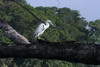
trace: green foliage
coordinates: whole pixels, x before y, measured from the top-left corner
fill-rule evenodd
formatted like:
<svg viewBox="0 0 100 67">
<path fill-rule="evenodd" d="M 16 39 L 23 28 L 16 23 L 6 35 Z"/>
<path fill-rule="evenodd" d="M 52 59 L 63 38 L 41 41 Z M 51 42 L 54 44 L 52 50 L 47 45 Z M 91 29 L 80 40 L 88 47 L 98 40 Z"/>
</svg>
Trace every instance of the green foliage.
<svg viewBox="0 0 100 67">
<path fill-rule="evenodd" d="M 5 43 L 9 44 L 14 43 L 6 37 L 5 37 L 3 32 L 2 31 L 1 29 L 0 32 L 0 43 Z"/>
<path fill-rule="evenodd" d="M 50 19 L 53 23 L 53 24 L 57 26 L 57 28 L 50 27 L 49 29 L 45 31 L 43 35 L 41 36 L 43 40 L 51 41 L 52 42 L 65 41 L 69 41 L 74 40 L 80 43 L 100 43 L 100 20 L 92 21 L 89 23 L 90 29 L 90 31 L 85 28 L 87 24 L 87 21 L 82 17 L 80 15 L 79 11 L 75 10 L 72 10 L 68 8 L 64 8 L 50 7 L 38 7 L 34 8 L 27 4 L 25 0 L 16 0 L 20 3 L 27 8 L 32 12 L 33 12 L 39 17 L 44 20 Z M 31 41 L 33 40 L 32 38 L 32 34 L 39 23 L 40 22 L 37 22 L 35 18 L 28 12 L 24 9 L 12 1 L 15 1 L 13 0 L 0 0 L 0 18 L 1 18 L 9 22 L 9 23 L 13 28 L 26 37 Z M 14 59 L 16 60 L 12 62 L 12 67 L 83 67 L 86 65 L 71 63 L 63 61 L 53 60 L 47 60 L 29 59 Z M 14 43 L 6 37 L 5 38 L 4 34 L 2 30 L 0 30 L 0 43 L 9 43 L 7 44 Z M 4 59 L 0 59 L 0 67 L 6 67 L 7 65 L 5 63 Z"/>
<path fill-rule="evenodd" d="M 90 32 L 90 36 L 92 40 L 90 40 L 97 44 L 100 44 L 100 34 L 99 36 L 100 32 L 100 20 L 94 20 L 96 21 L 91 21 L 89 24 L 89 25 L 91 28 Z"/>
<path fill-rule="evenodd" d="M 85 34 L 84 30 L 85 31 L 86 30 L 84 25 L 85 23 L 84 21 L 80 16 L 79 12 L 75 10 L 72 10 L 68 8 L 59 8 L 59 9 L 56 7 L 39 7 L 33 8 L 25 3 L 21 2 L 21 1 L 19 2 L 23 3 L 23 5 L 31 11 L 35 13 L 36 15 L 44 20 L 50 19 L 53 23 L 54 24 L 59 28 L 57 29 L 56 29 L 52 27 L 50 29 L 46 30 L 46 32 L 42 35 L 42 39 L 45 40 L 51 41 L 54 42 L 60 41 L 64 41 L 69 40 L 67 41 L 73 40 L 77 40 L 77 42 L 81 40 L 79 39 L 84 40 Z M 34 30 L 38 24 L 38 23 L 32 15 L 24 9 L 18 5 L 12 2 L 10 4 L 8 1 L 9 6 L 5 6 L 7 5 L 4 3 L 8 3 L 7 2 L 3 2 L 5 5 L 3 9 L 1 6 L 2 9 L 0 13 L 1 13 L 0 16 L 2 18 L 6 20 L 7 21 L 9 21 L 9 24 L 20 33 L 26 37 L 31 41 L 32 39 L 32 34 L 34 31 Z"/>
</svg>

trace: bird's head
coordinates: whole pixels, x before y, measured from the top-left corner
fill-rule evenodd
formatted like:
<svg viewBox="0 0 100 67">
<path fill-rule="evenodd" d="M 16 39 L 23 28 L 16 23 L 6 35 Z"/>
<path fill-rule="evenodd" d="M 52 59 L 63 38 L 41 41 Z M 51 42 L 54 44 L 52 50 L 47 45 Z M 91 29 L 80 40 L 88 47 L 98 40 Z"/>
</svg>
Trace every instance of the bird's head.
<svg viewBox="0 0 100 67">
<path fill-rule="evenodd" d="M 47 20 L 46 23 L 48 23 L 53 26 L 54 26 L 54 25 L 51 20 Z"/>
</svg>

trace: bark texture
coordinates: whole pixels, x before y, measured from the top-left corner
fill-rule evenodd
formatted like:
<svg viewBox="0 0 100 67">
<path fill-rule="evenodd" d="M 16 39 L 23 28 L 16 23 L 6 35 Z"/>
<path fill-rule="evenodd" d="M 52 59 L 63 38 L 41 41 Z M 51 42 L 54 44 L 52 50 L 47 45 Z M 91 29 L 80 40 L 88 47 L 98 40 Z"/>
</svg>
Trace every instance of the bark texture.
<svg viewBox="0 0 100 67">
<path fill-rule="evenodd" d="M 72 62 L 84 63 L 89 64 L 100 64 L 100 45 L 96 44 L 83 44 L 68 42 L 46 42 L 39 40 L 38 43 L 35 43 L 27 46 L 25 45 L 19 45 L 21 46 L 13 45 L 12 46 L 10 45 L 11 46 L 7 45 L 9 46 L 2 44 L 0 46 L 0 57 L 2 58 L 6 57 L 21 58 L 34 58 L 45 59 L 49 59 L 62 60 Z"/>
<path fill-rule="evenodd" d="M 5 36 L 6 36 L 10 39 L 16 43 L 23 44 L 30 44 L 30 43 L 27 38 L 24 37 L 24 36 L 20 34 L 14 29 L 5 21 L 1 19 L 0 20 L 0 27 L 2 30 L 3 31 L 4 31 Z"/>
</svg>

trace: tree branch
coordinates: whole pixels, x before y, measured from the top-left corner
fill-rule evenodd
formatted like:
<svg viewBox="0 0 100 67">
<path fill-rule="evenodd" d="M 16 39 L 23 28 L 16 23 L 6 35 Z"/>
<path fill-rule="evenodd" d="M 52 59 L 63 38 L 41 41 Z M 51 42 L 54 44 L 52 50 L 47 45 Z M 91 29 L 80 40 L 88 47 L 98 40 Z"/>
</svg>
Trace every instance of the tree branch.
<svg viewBox="0 0 100 67">
<path fill-rule="evenodd" d="M 30 43 L 27 38 L 24 37 L 24 36 L 20 34 L 14 29 L 5 21 L 1 19 L 0 20 L 0 27 L 4 32 L 5 36 L 7 37 L 16 43 L 23 44 L 30 44 Z"/>
<path fill-rule="evenodd" d="M 2 44 L 0 46 L 0 57 L 2 58 L 6 57 L 21 58 L 32 58 L 47 59 L 51 59 L 62 60 L 72 62 L 84 63 L 89 64 L 100 64 L 100 45 L 96 44 L 80 44 L 76 43 L 60 42 L 46 42 L 40 41 L 37 43 L 35 43 L 31 45 L 26 46 L 24 45 L 17 46 L 15 45 L 16 46 L 11 45 L 13 46 L 9 46 Z"/>
<path fill-rule="evenodd" d="M 11 0 L 15 3 L 18 4 L 18 5 L 26 10 L 28 11 L 26 12 L 28 12 L 39 22 L 44 22 L 42 19 L 35 15 L 36 14 L 32 12 L 21 4 L 17 1 L 15 0 Z"/>
</svg>

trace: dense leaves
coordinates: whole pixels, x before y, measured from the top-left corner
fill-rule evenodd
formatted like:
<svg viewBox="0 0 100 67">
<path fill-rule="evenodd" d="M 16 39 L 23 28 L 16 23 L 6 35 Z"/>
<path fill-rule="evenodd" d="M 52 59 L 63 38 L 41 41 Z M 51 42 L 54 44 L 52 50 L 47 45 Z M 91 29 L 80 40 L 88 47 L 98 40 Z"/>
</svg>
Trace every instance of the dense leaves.
<svg viewBox="0 0 100 67">
<path fill-rule="evenodd" d="M 64 7 L 66 8 L 49 7 L 31 7 L 31 6 L 27 4 L 25 0 L 17 0 L 20 4 L 21 4 L 31 11 L 32 12 L 33 12 L 40 18 L 45 21 L 45 20 L 50 19 L 56 27 L 57 28 L 51 27 L 47 30 L 45 32 L 41 37 L 43 40 L 52 41 L 50 42 L 65 41 L 69 41 L 73 40 L 78 42 L 81 43 L 100 43 L 100 25 L 100 20 L 92 21 L 89 24 L 89 30 L 86 29 L 87 23 L 87 21 L 80 15 L 79 11 L 75 10 L 71 10 L 71 9 Z M 0 18 L 1 18 L 9 22 L 10 25 L 20 33 L 26 37 L 32 42 L 33 41 L 32 34 L 34 31 L 34 30 L 39 23 L 31 14 L 14 2 L 12 1 L 17 1 L 15 0 L 0 0 Z M 12 67 L 70 67 L 68 66 L 73 67 L 78 66 L 80 67 L 80 64 L 71 63 L 62 61 L 45 60 L 29 59 L 14 59 L 11 64 L 9 63 Z M 5 37 L 2 30 L 0 30 L 0 43 L 13 43 L 12 41 Z M 0 62 L 0 67 L 5 67 L 7 66 L 6 61 L 8 59 L 1 59 Z M 85 65 L 83 65 L 81 64 L 81 67 Z"/>
</svg>

